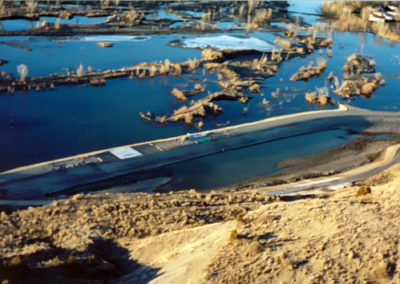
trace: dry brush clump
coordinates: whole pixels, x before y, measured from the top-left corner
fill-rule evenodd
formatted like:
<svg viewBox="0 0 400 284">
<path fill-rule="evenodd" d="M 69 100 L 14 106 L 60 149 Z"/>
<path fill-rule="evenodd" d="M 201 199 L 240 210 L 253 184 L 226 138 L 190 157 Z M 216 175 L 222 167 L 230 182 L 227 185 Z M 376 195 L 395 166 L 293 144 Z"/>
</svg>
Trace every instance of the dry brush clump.
<svg viewBox="0 0 400 284">
<path fill-rule="evenodd" d="M 343 68 L 343 73 L 345 74 L 354 73 L 358 74 L 367 73 L 371 73 L 375 72 L 375 67 L 374 69 L 375 61 L 372 62 L 372 63 L 362 56 L 360 55 L 352 54 L 352 55 L 348 57 L 347 62 Z"/>
<path fill-rule="evenodd" d="M 192 105 L 188 107 L 184 106 L 174 111 L 172 115 L 168 119 L 168 121 L 172 121 L 176 122 L 180 121 L 184 122 L 188 125 L 192 125 L 194 117 L 205 117 L 211 115 L 215 116 L 219 113 L 222 112 L 222 108 L 215 104 L 209 101 L 205 100 L 199 100 Z"/>
<path fill-rule="evenodd" d="M 281 39 L 276 39 L 274 42 L 279 45 L 283 47 L 284 48 L 290 48 L 292 45 L 290 41 Z"/>
<path fill-rule="evenodd" d="M 400 40 L 400 31 L 387 23 L 377 22 L 379 23 L 374 23 L 372 26 L 372 30 L 376 33 L 381 37 L 389 40 L 399 42 Z"/>
<path fill-rule="evenodd" d="M 225 59 L 225 57 L 222 51 L 214 50 L 210 48 L 207 48 L 202 51 L 202 56 L 205 60 L 216 61 L 224 61 Z"/>
<path fill-rule="evenodd" d="M 201 92 L 204 92 L 206 88 L 205 86 L 199 83 L 194 84 L 194 85 L 193 89 L 189 91 L 185 90 L 180 90 L 176 88 L 174 88 L 171 92 L 171 94 L 175 96 L 178 100 L 185 101 L 186 101 L 188 97 L 194 96 Z"/>
<path fill-rule="evenodd" d="M 317 100 L 317 95 L 315 91 L 311 92 L 306 92 L 305 96 L 306 102 L 310 104 L 314 104 Z"/>
<path fill-rule="evenodd" d="M 370 97 L 377 87 L 384 85 L 384 80 L 380 80 L 380 76 L 378 75 L 373 77 L 369 76 L 362 76 L 358 75 L 358 76 L 347 77 L 342 84 L 338 89 L 334 90 L 335 93 L 345 98 L 352 98 L 356 96 L 362 95 L 367 98 Z"/>
<path fill-rule="evenodd" d="M 373 64 L 363 57 L 362 56 L 353 54 L 349 57 L 347 62 L 343 69 L 345 79 L 340 87 L 338 85 L 338 81 L 335 76 L 335 80 L 336 89 L 333 91 L 337 94 L 345 98 L 351 98 L 355 96 L 362 95 L 367 98 L 371 96 L 378 86 L 383 86 L 386 82 L 380 78 L 382 77 L 380 73 L 376 73 L 374 77 L 362 75 L 362 73 L 371 73 L 376 71 L 374 67 L 375 63 L 374 61 Z M 350 77 L 349 73 L 354 75 L 351 76 Z"/>
<path fill-rule="evenodd" d="M 326 60 L 320 60 L 317 66 L 313 67 L 313 62 L 311 61 L 308 67 L 303 67 L 296 73 L 292 75 L 290 79 L 291 81 L 308 80 L 310 77 L 317 76 L 323 73 L 326 68 L 326 64 L 327 66 Z"/>
<path fill-rule="evenodd" d="M 336 18 L 335 26 L 344 31 L 356 31 L 360 30 L 375 33 L 383 38 L 394 41 L 400 41 L 400 31 L 388 23 L 384 22 L 370 22 L 369 19 L 371 13 L 376 6 L 381 6 L 382 2 L 372 1 L 324 1 L 322 5 L 322 12 L 326 15 Z M 385 5 L 388 3 L 382 3 Z"/>
<path fill-rule="evenodd" d="M 364 1 L 327 1 L 323 2 L 321 12 L 326 15 L 337 19 L 336 23 L 341 29 L 346 30 L 357 29 L 361 28 L 365 30 L 369 27 L 368 14 L 369 16 L 368 8 L 369 4 Z"/>
<path fill-rule="evenodd" d="M 271 8 L 267 8 L 269 9 L 259 9 L 256 13 L 253 19 L 254 22 L 261 24 L 271 19 L 273 13 Z"/>
<path fill-rule="evenodd" d="M 359 186 L 357 190 L 357 196 L 362 196 L 364 195 L 371 194 L 371 188 L 370 186 L 362 185 L 364 186 Z"/>
<path fill-rule="evenodd" d="M 317 90 L 313 92 L 306 92 L 305 97 L 306 102 L 309 104 L 318 104 L 321 106 L 325 106 L 328 104 L 333 104 L 335 103 L 333 99 L 329 97 L 329 90 L 327 87 L 323 87 L 321 88 L 317 88 Z"/>
<path fill-rule="evenodd" d="M 182 100 L 183 101 L 187 100 L 187 98 L 184 93 L 185 92 L 183 92 L 180 90 L 176 88 L 174 88 L 171 92 L 171 94 L 175 96 L 178 100 Z"/>
<path fill-rule="evenodd" d="M 255 83 L 249 87 L 250 92 L 254 94 L 256 94 L 260 92 L 260 85 L 257 83 Z"/>
</svg>

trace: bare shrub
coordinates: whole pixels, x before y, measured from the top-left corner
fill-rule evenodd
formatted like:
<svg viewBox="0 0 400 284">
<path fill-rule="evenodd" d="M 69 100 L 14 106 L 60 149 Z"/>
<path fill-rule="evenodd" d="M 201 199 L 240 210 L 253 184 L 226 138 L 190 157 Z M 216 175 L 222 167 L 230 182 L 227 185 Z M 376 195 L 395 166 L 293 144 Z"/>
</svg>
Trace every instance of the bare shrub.
<svg viewBox="0 0 400 284">
<path fill-rule="evenodd" d="M 21 82 L 22 81 L 26 81 L 25 80 L 28 74 L 28 68 L 25 64 L 21 64 L 17 66 L 17 71 L 20 77 Z"/>
<path fill-rule="evenodd" d="M 76 74 L 77 72 L 77 76 L 81 77 L 83 75 L 84 69 L 82 63 L 81 63 L 77 69 Z"/>
<path fill-rule="evenodd" d="M 272 15 L 272 10 L 270 7 L 268 10 L 264 9 L 261 9 L 257 11 L 253 19 L 253 22 L 257 24 L 262 24 L 266 21 L 270 19 Z"/>
<path fill-rule="evenodd" d="M 322 87 L 320 88 L 316 88 L 317 90 L 318 95 L 321 96 L 329 96 L 329 89 L 326 87 Z"/>
</svg>

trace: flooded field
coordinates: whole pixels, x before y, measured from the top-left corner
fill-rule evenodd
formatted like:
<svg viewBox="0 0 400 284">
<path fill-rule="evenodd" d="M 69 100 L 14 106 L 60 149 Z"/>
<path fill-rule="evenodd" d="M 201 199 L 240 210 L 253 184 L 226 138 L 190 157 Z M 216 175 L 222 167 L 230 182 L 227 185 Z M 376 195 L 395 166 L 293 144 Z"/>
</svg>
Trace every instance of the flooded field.
<svg viewBox="0 0 400 284">
<path fill-rule="evenodd" d="M 399 43 L 382 38 L 370 29 L 346 31 L 338 29 L 333 20 L 321 12 L 322 3 L 318 1 L 305 2 L 293 1 L 267 2 L 218 2 L 122 1 L 82 1 L 77 6 L 68 1 L 32 1 L 22 1 L 21 7 L 12 1 L 4 1 L 0 18 L 0 59 L 4 61 L 1 66 L 0 123 L 0 172 L 20 166 L 116 146 L 254 121 L 264 118 L 312 110 L 337 108 L 338 102 L 373 110 L 397 111 L 400 105 L 398 90 L 400 71 Z M 284 148 L 255 157 L 239 151 L 232 157 L 222 159 L 218 156 L 176 166 L 173 170 L 185 179 L 215 180 L 241 165 L 255 164 L 264 166 L 253 176 L 267 175 L 280 160 L 309 152 L 287 152 Z M 362 84 L 373 83 L 373 93 L 357 92 L 346 94 L 336 92 L 349 76 L 344 74 L 343 69 L 352 54 L 361 55 L 375 68 Z M 319 151 L 341 144 L 322 133 L 311 139 L 321 141 Z M 305 80 L 291 80 L 292 76 L 308 66 L 319 72 L 311 75 L 309 70 Z M 201 113 L 190 109 L 197 104 L 203 109 Z M 231 180 L 214 186 L 230 184 Z M 243 156 L 248 156 L 249 160 L 241 161 Z M 199 175 L 197 169 L 202 169 L 203 175 Z M 232 49 L 227 53 L 218 51 Z M 355 75 L 366 75 L 361 71 Z"/>
</svg>

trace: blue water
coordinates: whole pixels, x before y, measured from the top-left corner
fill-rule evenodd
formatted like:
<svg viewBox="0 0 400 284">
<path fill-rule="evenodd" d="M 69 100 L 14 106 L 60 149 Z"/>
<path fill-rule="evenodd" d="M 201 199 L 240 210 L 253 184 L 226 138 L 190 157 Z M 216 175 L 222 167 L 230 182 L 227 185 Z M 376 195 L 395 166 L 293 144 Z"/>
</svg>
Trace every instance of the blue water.
<svg viewBox="0 0 400 284">
<path fill-rule="evenodd" d="M 146 62 L 159 61 L 168 58 L 172 61 L 184 61 L 190 58 L 198 58 L 201 56 L 200 51 L 187 49 L 183 49 L 178 52 L 176 48 L 166 46 L 168 42 L 179 37 L 175 35 L 168 36 L 152 36 L 149 40 L 141 41 L 117 41 L 112 48 L 102 48 L 96 45 L 96 42 L 75 40 L 67 41 L 63 38 L 30 37 L 28 47 L 32 49 L 32 52 L 0 44 L 0 58 L 10 61 L 9 63 L 1 67 L 1 70 L 17 75 L 16 67 L 20 64 L 26 64 L 29 70 L 29 76 L 45 76 L 52 73 L 65 73 L 65 67 L 75 71 L 82 63 L 85 69 L 89 66 L 95 69 L 105 70 L 129 66 L 146 61 Z M 27 37 L 1 37 L 0 41 L 13 41 L 23 42 Z"/>
<path fill-rule="evenodd" d="M 59 19 L 52 17 L 41 17 L 40 20 L 45 20 L 50 23 L 56 23 L 57 20 L 61 24 L 80 24 L 89 25 L 103 23 L 105 22 L 107 17 L 93 17 L 89 18 L 82 16 L 76 16 L 71 19 Z M 24 20 L 20 20 L 4 20 L 0 21 L 5 31 L 10 31 L 23 30 L 33 28 L 41 21 L 36 21 Z"/>
<path fill-rule="evenodd" d="M 300 17 L 307 23 L 311 24 L 315 24 L 318 20 L 320 16 L 315 16 L 320 13 L 321 3 L 323 1 L 311 0 L 309 1 L 290 1 L 289 3 L 290 5 L 288 11 L 293 14 L 292 15 Z"/>
<path fill-rule="evenodd" d="M 176 78 L 172 76 L 141 80 L 117 79 L 108 81 L 105 86 L 96 88 L 88 86 L 59 87 L 54 90 L 19 92 L 12 96 L 0 94 L 0 171 L 14 167 L 94 150 L 197 131 L 180 124 L 168 124 L 162 127 L 142 121 L 138 113 L 150 111 L 158 115 L 171 114 L 173 110 L 190 103 L 190 99 L 186 102 L 177 102 L 169 92 L 175 87 L 190 89 L 197 82 L 205 84 L 210 92 L 218 91 L 217 76 L 199 69 L 195 74 L 189 74 Z M 373 34 L 349 33 L 333 33 L 333 58 L 328 58 L 324 49 L 321 57 L 327 59 L 327 69 L 323 75 L 311 78 L 308 82 L 291 82 L 288 78 L 302 66 L 307 66 L 310 60 L 317 61 L 320 56 L 318 50 L 304 58 L 295 58 L 282 64 L 276 75 L 261 82 L 263 87 L 259 95 L 252 95 L 252 99 L 245 105 L 238 102 L 217 102 L 223 109 L 223 113 L 215 118 L 211 117 L 205 119 L 205 130 L 252 121 L 279 115 L 319 109 L 319 107 L 306 104 L 304 98 L 305 91 L 313 91 L 317 87 L 329 86 L 325 79 L 332 70 L 342 82 L 341 69 L 352 52 L 374 57 L 377 71 L 383 74 L 399 74 L 400 59 L 398 52 L 400 44 L 379 39 Z M 174 62 L 180 62 L 192 58 L 200 58 L 201 52 L 197 50 L 167 46 L 167 42 L 196 35 L 173 34 L 165 36 L 153 36 L 147 41 L 117 41 L 111 49 L 100 48 L 93 42 L 46 37 L 1 37 L 0 41 L 26 41 L 31 52 L 0 44 L 0 58 L 10 61 L 0 69 L 17 76 L 16 67 L 20 64 L 26 64 L 30 70 L 28 76 L 47 75 L 53 73 L 64 73 L 66 69 L 76 70 L 80 64 L 86 67 L 103 70 L 128 66 L 141 62 L 150 62 L 168 59 Z M 367 99 L 361 97 L 348 103 L 355 106 L 377 110 L 398 110 L 400 103 L 398 92 L 399 78 L 384 78 L 387 84 L 382 88 L 378 88 L 371 98 Z M 275 40 L 272 32 L 253 31 L 248 34 L 244 31 L 235 35 L 252 36 L 271 41 Z M 280 96 L 274 99 L 270 94 L 280 88 Z M 342 100 L 329 88 L 330 95 L 338 101 Z M 15 20 L 15 26 L 22 25 L 23 21 Z M 199 98 L 208 94 L 206 92 L 198 95 Z M 267 105 L 262 104 L 263 99 L 268 101 Z M 315 8 L 313 3 L 311 9 Z"/>
<path fill-rule="evenodd" d="M 250 179 L 274 173 L 278 171 L 277 167 L 278 163 L 287 158 L 314 154 L 345 143 L 350 140 L 347 132 L 342 130 L 327 131 L 299 136 L 243 148 L 187 161 L 166 167 L 163 170 L 171 172 L 172 182 L 164 189 L 169 190 L 180 190 L 193 188 L 197 190 L 206 190 L 230 185 Z M 313 144 L 308 142 L 313 140 Z"/>
</svg>

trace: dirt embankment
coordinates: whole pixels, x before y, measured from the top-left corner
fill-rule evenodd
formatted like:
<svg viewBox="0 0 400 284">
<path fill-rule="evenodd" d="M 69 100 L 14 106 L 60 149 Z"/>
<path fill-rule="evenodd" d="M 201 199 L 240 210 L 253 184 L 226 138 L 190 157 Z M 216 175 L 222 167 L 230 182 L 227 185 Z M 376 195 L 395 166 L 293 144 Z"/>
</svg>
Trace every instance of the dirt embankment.
<svg viewBox="0 0 400 284">
<path fill-rule="evenodd" d="M 254 189 L 259 187 L 279 185 L 309 179 L 333 175 L 366 165 L 376 160 L 380 157 L 387 147 L 398 143 L 400 137 L 394 137 L 381 139 L 378 135 L 364 135 L 350 142 L 312 155 L 291 158 L 283 161 L 278 164 L 279 172 L 274 174 L 245 181 L 235 185 L 236 188 L 245 189 Z M 226 189 L 231 189 L 231 186 Z"/>
<path fill-rule="evenodd" d="M 382 283 L 400 281 L 398 240 L 400 228 L 396 219 L 400 208 L 400 167 L 398 165 L 363 182 L 367 186 L 346 188 L 321 195 L 310 194 L 293 196 L 269 197 L 264 193 L 256 190 L 225 193 L 200 194 L 193 191 L 170 194 L 80 195 L 47 206 L 17 211 L 10 214 L 0 213 L 0 249 L 2 257 L 0 273 L 0 280 L 45 282 L 49 279 L 63 282 L 72 281 L 76 283 L 101 282 L 111 279 L 116 282 L 193 283 L 234 283 L 285 282 L 289 283 L 336 282 L 354 282 Z"/>
</svg>

